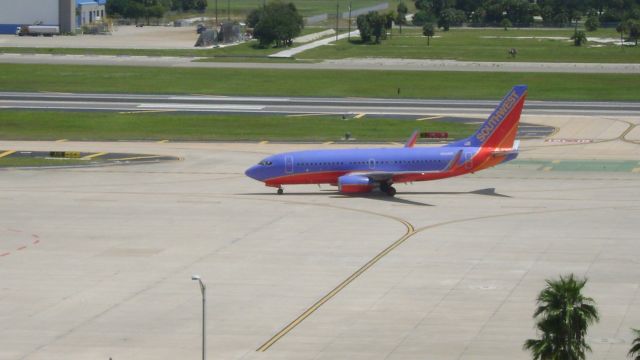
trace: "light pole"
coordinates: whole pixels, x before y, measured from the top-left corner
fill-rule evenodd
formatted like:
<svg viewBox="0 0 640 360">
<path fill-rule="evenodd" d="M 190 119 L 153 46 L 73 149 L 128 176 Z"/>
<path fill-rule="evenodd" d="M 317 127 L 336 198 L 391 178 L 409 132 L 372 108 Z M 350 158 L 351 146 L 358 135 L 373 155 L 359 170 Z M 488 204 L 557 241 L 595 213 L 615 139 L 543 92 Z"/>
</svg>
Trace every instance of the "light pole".
<svg viewBox="0 0 640 360">
<path fill-rule="evenodd" d="M 202 295 L 202 360 L 206 360 L 206 286 L 202 281 L 199 275 L 192 275 L 191 279 L 195 281 L 197 280 L 199 283 Z"/>
</svg>

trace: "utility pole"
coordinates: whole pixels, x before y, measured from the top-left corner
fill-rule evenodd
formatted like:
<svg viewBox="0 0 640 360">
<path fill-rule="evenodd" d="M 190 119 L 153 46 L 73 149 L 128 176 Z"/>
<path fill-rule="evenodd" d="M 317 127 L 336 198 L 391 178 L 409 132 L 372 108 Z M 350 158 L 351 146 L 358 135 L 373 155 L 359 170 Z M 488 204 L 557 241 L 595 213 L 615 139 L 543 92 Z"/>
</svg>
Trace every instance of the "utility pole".
<svg viewBox="0 0 640 360">
<path fill-rule="evenodd" d="M 348 41 L 350 41 L 351 24 L 352 20 L 351 17 L 352 3 L 350 0 L 349 5 L 349 13 L 348 18 L 349 16 L 348 23 Z"/>
<path fill-rule="evenodd" d="M 219 23 L 218 22 L 218 0 L 215 0 L 215 19 L 216 27 Z"/>
<path fill-rule="evenodd" d="M 230 0 L 228 0 L 227 15 L 227 19 L 230 23 Z"/>
<path fill-rule="evenodd" d="M 336 5 L 336 41 L 338 41 L 339 23 L 339 1 L 337 0 Z"/>
</svg>

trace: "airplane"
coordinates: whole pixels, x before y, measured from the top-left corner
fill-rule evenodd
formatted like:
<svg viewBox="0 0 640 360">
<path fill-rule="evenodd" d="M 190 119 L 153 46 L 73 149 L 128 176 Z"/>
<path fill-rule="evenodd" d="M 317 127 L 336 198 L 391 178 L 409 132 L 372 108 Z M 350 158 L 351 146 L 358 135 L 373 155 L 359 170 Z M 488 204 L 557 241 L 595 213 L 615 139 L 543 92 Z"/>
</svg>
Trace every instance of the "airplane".
<svg viewBox="0 0 640 360">
<path fill-rule="evenodd" d="M 283 194 L 283 185 L 304 184 L 329 184 L 338 187 L 339 192 L 346 194 L 366 193 L 378 190 L 390 196 L 397 194 L 393 184 L 442 179 L 476 172 L 514 159 L 518 156 L 519 140 L 515 140 L 522 111 L 527 93 L 527 85 L 517 85 L 506 95 L 488 118 L 472 136 L 438 147 L 414 147 L 419 135 L 418 131 L 414 132 L 402 148 L 371 148 L 297 151 L 277 154 L 268 157 L 246 170 L 245 175 L 262 182 L 267 186 L 277 188 L 277 194 Z"/>
</svg>

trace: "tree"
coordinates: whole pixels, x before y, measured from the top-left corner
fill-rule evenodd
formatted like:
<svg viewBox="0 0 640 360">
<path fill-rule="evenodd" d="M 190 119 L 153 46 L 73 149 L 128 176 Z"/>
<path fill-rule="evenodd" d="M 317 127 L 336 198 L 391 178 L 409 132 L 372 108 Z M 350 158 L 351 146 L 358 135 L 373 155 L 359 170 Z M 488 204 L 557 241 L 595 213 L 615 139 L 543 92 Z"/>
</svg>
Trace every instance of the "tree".
<svg viewBox="0 0 640 360">
<path fill-rule="evenodd" d="M 145 18 L 148 25 L 150 22 L 150 18 L 156 18 L 158 19 L 163 17 L 166 11 L 167 7 L 165 7 L 166 1 L 162 0 L 109 0 L 106 4 L 106 9 L 110 16 L 127 18 L 129 19 L 133 19 L 137 22 L 139 18 Z"/>
<path fill-rule="evenodd" d="M 356 20 L 357 27 L 359 31 L 361 39 L 363 43 L 366 43 L 370 41 L 372 36 L 372 30 L 366 15 L 362 14 L 357 17 Z"/>
<path fill-rule="evenodd" d="M 196 0 L 195 3 L 194 8 L 200 12 L 204 12 L 206 10 L 208 3 L 206 0 Z"/>
<path fill-rule="evenodd" d="M 597 15 L 590 15 L 585 22 L 585 27 L 587 31 L 591 32 L 597 30 L 600 26 L 600 22 Z"/>
<path fill-rule="evenodd" d="M 632 346 L 628 354 L 628 356 L 632 358 L 634 360 L 640 360 L 640 330 L 634 329 L 632 329 L 632 331 L 636 337 L 632 342 Z"/>
<path fill-rule="evenodd" d="M 508 29 L 508 28 L 512 27 L 512 23 L 511 22 L 508 18 L 504 18 L 501 22 L 500 24 L 504 29 L 506 32 Z"/>
<path fill-rule="evenodd" d="M 396 12 L 397 10 L 397 17 L 395 21 L 399 26 L 400 30 L 400 33 L 402 33 L 402 25 L 406 25 L 406 18 L 408 11 L 408 9 L 404 2 L 400 2 L 397 7 Z"/>
<path fill-rule="evenodd" d="M 616 30 L 619 34 L 620 32 L 621 46 L 625 45 L 624 44 L 624 40 L 623 39 L 624 35 L 627 31 L 626 23 L 622 22 L 621 22 L 616 26 Z"/>
<path fill-rule="evenodd" d="M 292 44 L 294 38 L 299 35 L 304 25 L 302 16 L 298 13 L 297 9 L 293 3 L 286 3 L 279 1 L 275 1 L 266 5 L 254 29 L 254 37 L 258 39 L 261 46 L 265 47 L 269 46 L 275 41 L 276 47 L 289 46 Z"/>
<path fill-rule="evenodd" d="M 586 43 L 587 42 L 587 38 L 585 32 L 581 31 L 576 31 L 571 37 L 571 38 L 574 42 L 575 47 L 576 46 L 580 46 Z"/>
<path fill-rule="evenodd" d="M 435 28 L 433 23 L 425 23 L 423 27 L 423 35 L 427 37 L 428 41 L 428 46 L 430 46 L 430 38 L 434 36 L 435 34 Z"/>
<path fill-rule="evenodd" d="M 391 11 L 384 15 L 383 14 L 384 24 L 384 29 L 385 31 L 382 38 L 386 40 L 386 30 L 387 32 L 387 29 L 392 36 L 392 30 L 394 19 L 396 18 L 396 14 L 392 11 Z"/>
<path fill-rule="evenodd" d="M 260 9 L 254 9 L 249 12 L 246 18 L 245 23 L 246 21 L 246 26 L 250 28 L 255 28 L 259 21 L 263 13 L 263 8 L 258 8 Z"/>
<path fill-rule="evenodd" d="M 631 19 L 629 19 L 626 24 L 626 27 L 629 35 L 629 39 L 635 41 L 635 45 L 637 46 L 638 44 L 638 40 L 640 37 L 640 21 Z"/>
<path fill-rule="evenodd" d="M 419 11 L 415 13 L 412 21 L 413 25 L 419 26 L 423 26 L 426 23 L 431 22 L 435 22 L 436 18 L 431 14 L 426 11 L 422 10 Z"/>
<path fill-rule="evenodd" d="M 450 26 L 454 26 L 461 25 L 465 19 L 465 15 L 463 11 L 451 8 L 447 8 L 441 12 L 440 16 L 437 23 L 438 27 L 444 29 L 444 31 L 449 31 Z"/>
<path fill-rule="evenodd" d="M 595 302 L 592 298 L 583 296 L 582 291 L 588 279 L 576 279 L 573 274 L 566 276 L 560 276 L 560 280 L 546 280 L 547 285 L 539 294 L 537 300 L 538 306 L 533 316 L 536 320 L 536 326 L 541 337 L 540 339 L 530 339 L 524 342 L 523 348 L 532 352 L 534 360 L 566 359 L 575 360 L 584 360 L 586 351 L 591 351 L 590 347 L 586 342 L 586 335 L 588 326 L 599 320 L 598 313 Z"/>
<path fill-rule="evenodd" d="M 379 44 L 381 40 L 386 37 L 385 25 L 386 26 L 388 17 L 381 15 L 374 11 L 372 11 L 367 14 L 359 15 L 356 20 L 357 26 L 360 32 L 360 36 L 363 43 L 370 42 L 372 38 L 375 38 L 374 43 Z"/>
<path fill-rule="evenodd" d="M 366 15 L 367 21 L 368 21 L 372 31 L 372 36 L 375 37 L 375 44 L 379 44 L 386 34 L 385 30 L 385 26 L 386 18 L 376 12 L 372 11 Z"/>
</svg>

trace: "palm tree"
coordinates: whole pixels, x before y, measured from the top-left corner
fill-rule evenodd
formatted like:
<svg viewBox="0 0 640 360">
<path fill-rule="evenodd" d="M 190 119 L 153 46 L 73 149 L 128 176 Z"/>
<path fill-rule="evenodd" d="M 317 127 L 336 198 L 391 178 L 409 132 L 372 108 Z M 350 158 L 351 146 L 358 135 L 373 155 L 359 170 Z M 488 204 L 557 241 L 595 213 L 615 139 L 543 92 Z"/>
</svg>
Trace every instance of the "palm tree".
<svg viewBox="0 0 640 360">
<path fill-rule="evenodd" d="M 541 339 L 530 339 L 525 342 L 523 348 L 531 351 L 534 360 L 578 360 L 585 359 L 585 353 L 592 350 L 585 340 L 588 326 L 599 320 L 597 308 L 593 299 L 584 296 L 581 292 L 588 279 L 579 280 L 575 278 L 573 274 L 566 276 L 560 276 L 560 280 L 546 280 L 547 286 L 540 293 L 537 299 L 538 306 L 533 317 L 537 319 L 536 327 L 541 335 Z"/>
<path fill-rule="evenodd" d="M 629 357 L 633 358 L 633 360 L 640 360 L 640 330 L 634 329 L 632 329 L 636 337 L 633 341 L 632 344 L 633 345 L 628 354 Z"/>
</svg>

